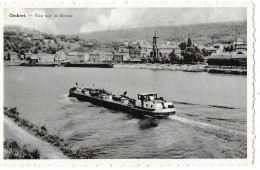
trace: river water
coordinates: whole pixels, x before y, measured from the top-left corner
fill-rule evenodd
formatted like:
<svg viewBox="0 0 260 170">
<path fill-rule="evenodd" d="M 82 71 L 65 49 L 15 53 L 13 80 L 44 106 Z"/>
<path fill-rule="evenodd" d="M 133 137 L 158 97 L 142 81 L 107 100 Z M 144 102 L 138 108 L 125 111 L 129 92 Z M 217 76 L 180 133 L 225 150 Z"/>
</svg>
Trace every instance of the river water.
<svg viewBox="0 0 260 170">
<path fill-rule="evenodd" d="M 87 148 L 96 154 L 95 158 L 201 158 L 247 158 L 247 113 L 246 109 L 247 81 L 247 76 L 200 73 L 195 73 L 176 71 L 106 68 L 70 68 L 56 67 L 52 68 L 44 67 L 4 67 L 4 106 L 17 107 L 22 117 L 40 126 L 45 125 L 50 133 L 56 134 L 70 141 L 72 149 Z M 125 113 L 117 112 L 101 107 L 97 107 L 87 102 L 79 102 L 76 98 L 68 98 L 68 91 L 77 82 L 91 88 L 95 83 L 95 88 L 103 88 L 116 94 L 122 94 L 125 90 L 129 96 L 136 98 L 138 93 L 147 92 L 157 93 L 169 101 L 174 101 L 177 113 L 167 119 L 137 119 Z"/>
</svg>

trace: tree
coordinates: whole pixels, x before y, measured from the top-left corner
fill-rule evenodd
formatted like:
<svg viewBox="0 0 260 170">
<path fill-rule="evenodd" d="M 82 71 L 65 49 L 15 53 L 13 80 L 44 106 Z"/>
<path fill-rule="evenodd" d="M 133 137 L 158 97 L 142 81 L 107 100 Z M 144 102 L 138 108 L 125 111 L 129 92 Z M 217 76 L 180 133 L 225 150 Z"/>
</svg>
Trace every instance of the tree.
<svg viewBox="0 0 260 170">
<path fill-rule="evenodd" d="M 33 54 L 38 54 L 38 51 L 36 47 L 33 52 Z"/>
<path fill-rule="evenodd" d="M 190 36 L 189 38 L 188 36 L 187 47 L 191 47 L 192 46 L 192 42 Z"/>
<path fill-rule="evenodd" d="M 184 42 L 180 43 L 178 47 L 182 50 L 186 50 L 187 46 L 188 45 Z"/>
<path fill-rule="evenodd" d="M 178 63 L 180 59 L 179 58 L 175 53 L 175 52 L 174 48 L 170 54 L 169 53 L 170 61 L 171 64 Z"/>
<path fill-rule="evenodd" d="M 202 52 L 204 56 L 208 56 L 208 53 L 205 49 L 204 47 L 202 50 Z"/>
<path fill-rule="evenodd" d="M 183 61 L 188 63 L 192 63 L 201 61 L 205 60 L 203 59 L 203 55 L 202 53 L 198 48 L 194 47 L 189 47 L 191 48 L 187 48 L 187 50 L 181 52 L 183 53 L 181 53 L 184 58 Z"/>
</svg>

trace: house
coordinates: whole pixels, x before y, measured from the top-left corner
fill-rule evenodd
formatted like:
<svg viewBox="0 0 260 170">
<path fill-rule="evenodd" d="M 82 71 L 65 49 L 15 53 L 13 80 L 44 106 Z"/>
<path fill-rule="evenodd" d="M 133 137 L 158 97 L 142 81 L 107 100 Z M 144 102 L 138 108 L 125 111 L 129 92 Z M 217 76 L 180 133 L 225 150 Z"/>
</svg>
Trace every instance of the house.
<svg viewBox="0 0 260 170">
<path fill-rule="evenodd" d="M 89 61 L 89 54 L 84 52 L 70 52 L 69 54 L 68 52 L 67 59 L 69 62 L 82 62 Z"/>
<path fill-rule="evenodd" d="M 243 44 L 244 43 L 243 39 L 239 38 L 237 38 L 237 40 L 236 38 L 232 44 L 235 45 Z"/>
<path fill-rule="evenodd" d="M 92 62 L 112 62 L 113 60 L 113 53 L 106 52 L 102 52 L 101 51 L 97 52 L 93 52 L 89 54 L 89 61 Z"/>
<path fill-rule="evenodd" d="M 148 43 L 146 44 L 141 44 L 139 47 L 141 51 L 141 57 L 145 57 L 150 54 L 150 53 L 152 50 L 152 46 Z"/>
<path fill-rule="evenodd" d="M 43 41 L 46 43 L 54 43 L 55 42 L 54 39 L 44 39 Z"/>
<path fill-rule="evenodd" d="M 28 53 L 24 53 L 24 59 L 26 59 L 33 56 L 33 54 L 29 52 Z"/>
<path fill-rule="evenodd" d="M 40 40 L 40 41 L 44 39 L 44 37 L 42 35 L 36 34 L 34 35 L 33 35 L 32 39 L 35 40 Z"/>
<path fill-rule="evenodd" d="M 29 41 L 33 40 L 32 39 L 31 37 L 26 37 L 25 39 Z"/>
<path fill-rule="evenodd" d="M 21 60 L 18 58 L 18 54 L 15 52 L 6 52 L 4 55 L 5 62 L 6 61 L 14 62 L 18 62 Z"/>
<path fill-rule="evenodd" d="M 126 60 L 130 58 L 129 53 L 114 53 L 113 56 L 113 60 L 114 62 L 118 62 L 119 63 L 124 61 L 125 60 Z"/>
<path fill-rule="evenodd" d="M 39 59 L 38 62 L 46 63 L 50 63 L 54 62 L 55 54 L 41 53 L 37 54 L 33 54 L 33 58 L 34 57 Z"/>
<path fill-rule="evenodd" d="M 235 49 L 236 53 L 238 51 L 247 51 L 247 43 L 243 43 L 239 44 L 237 44 L 235 45 Z"/>
<path fill-rule="evenodd" d="M 224 47 L 221 43 L 217 43 L 213 45 L 213 48 L 217 49 L 216 53 L 218 53 L 218 54 L 223 52 L 224 48 Z"/>
<path fill-rule="evenodd" d="M 118 52 L 121 53 L 129 53 L 129 49 L 128 49 L 124 47 L 119 47 Z"/>
<path fill-rule="evenodd" d="M 216 53 L 217 53 L 217 49 L 212 47 L 206 47 L 204 48 L 206 52 L 208 55 L 206 56 L 211 56 L 211 54 Z"/>
<path fill-rule="evenodd" d="M 61 50 L 56 52 L 54 60 L 56 61 L 60 61 L 59 62 L 67 60 L 67 57 L 64 51 Z"/>
<path fill-rule="evenodd" d="M 39 58 L 34 56 L 31 56 L 26 59 L 30 62 L 28 63 L 38 63 L 39 62 Z"/>
<path fill-rule="evenodd" d="M 204 48 L 205 50 L 205 46 L 203 45 L 197 45 L 198 48 L 201 52 Z"/>
</svg>

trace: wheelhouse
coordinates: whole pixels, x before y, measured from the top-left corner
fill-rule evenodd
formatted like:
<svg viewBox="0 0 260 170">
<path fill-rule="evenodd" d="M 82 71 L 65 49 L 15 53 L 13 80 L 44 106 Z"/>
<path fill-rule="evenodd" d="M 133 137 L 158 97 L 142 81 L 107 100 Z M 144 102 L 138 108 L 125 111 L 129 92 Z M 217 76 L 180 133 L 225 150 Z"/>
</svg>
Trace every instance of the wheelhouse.
<svg viewBox="0 0 260 170">
<path fill-rule="evenodd" d="M 157 98 L 157 94 L 149 93 L 144 93 L 142 94 L 138 94 L 138 99 L 141 100 L 152 101 L 156 99 Z"/>
</svg>

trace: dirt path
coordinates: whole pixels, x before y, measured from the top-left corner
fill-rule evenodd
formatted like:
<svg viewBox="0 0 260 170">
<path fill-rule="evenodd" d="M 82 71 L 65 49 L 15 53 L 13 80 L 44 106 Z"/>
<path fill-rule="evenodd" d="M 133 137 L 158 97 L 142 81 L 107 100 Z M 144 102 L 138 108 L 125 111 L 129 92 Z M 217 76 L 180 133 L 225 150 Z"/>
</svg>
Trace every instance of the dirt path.
<svg viewBox="0 0 260 170">
<path fill-rule="evenodd" d="M 41 155 L 41 159 L 68 159 L 68 157 L 66 156 L 59 150 L 58 149 L 47 142 L 44 141 L 32 135 L 20 127 L 8 117 L 4 116 L 4 135 L 6 139 L 13 139 L 17 141 L 20 145 L 28 145 L 38 149 L 39 150 Z"/>
</svg>

